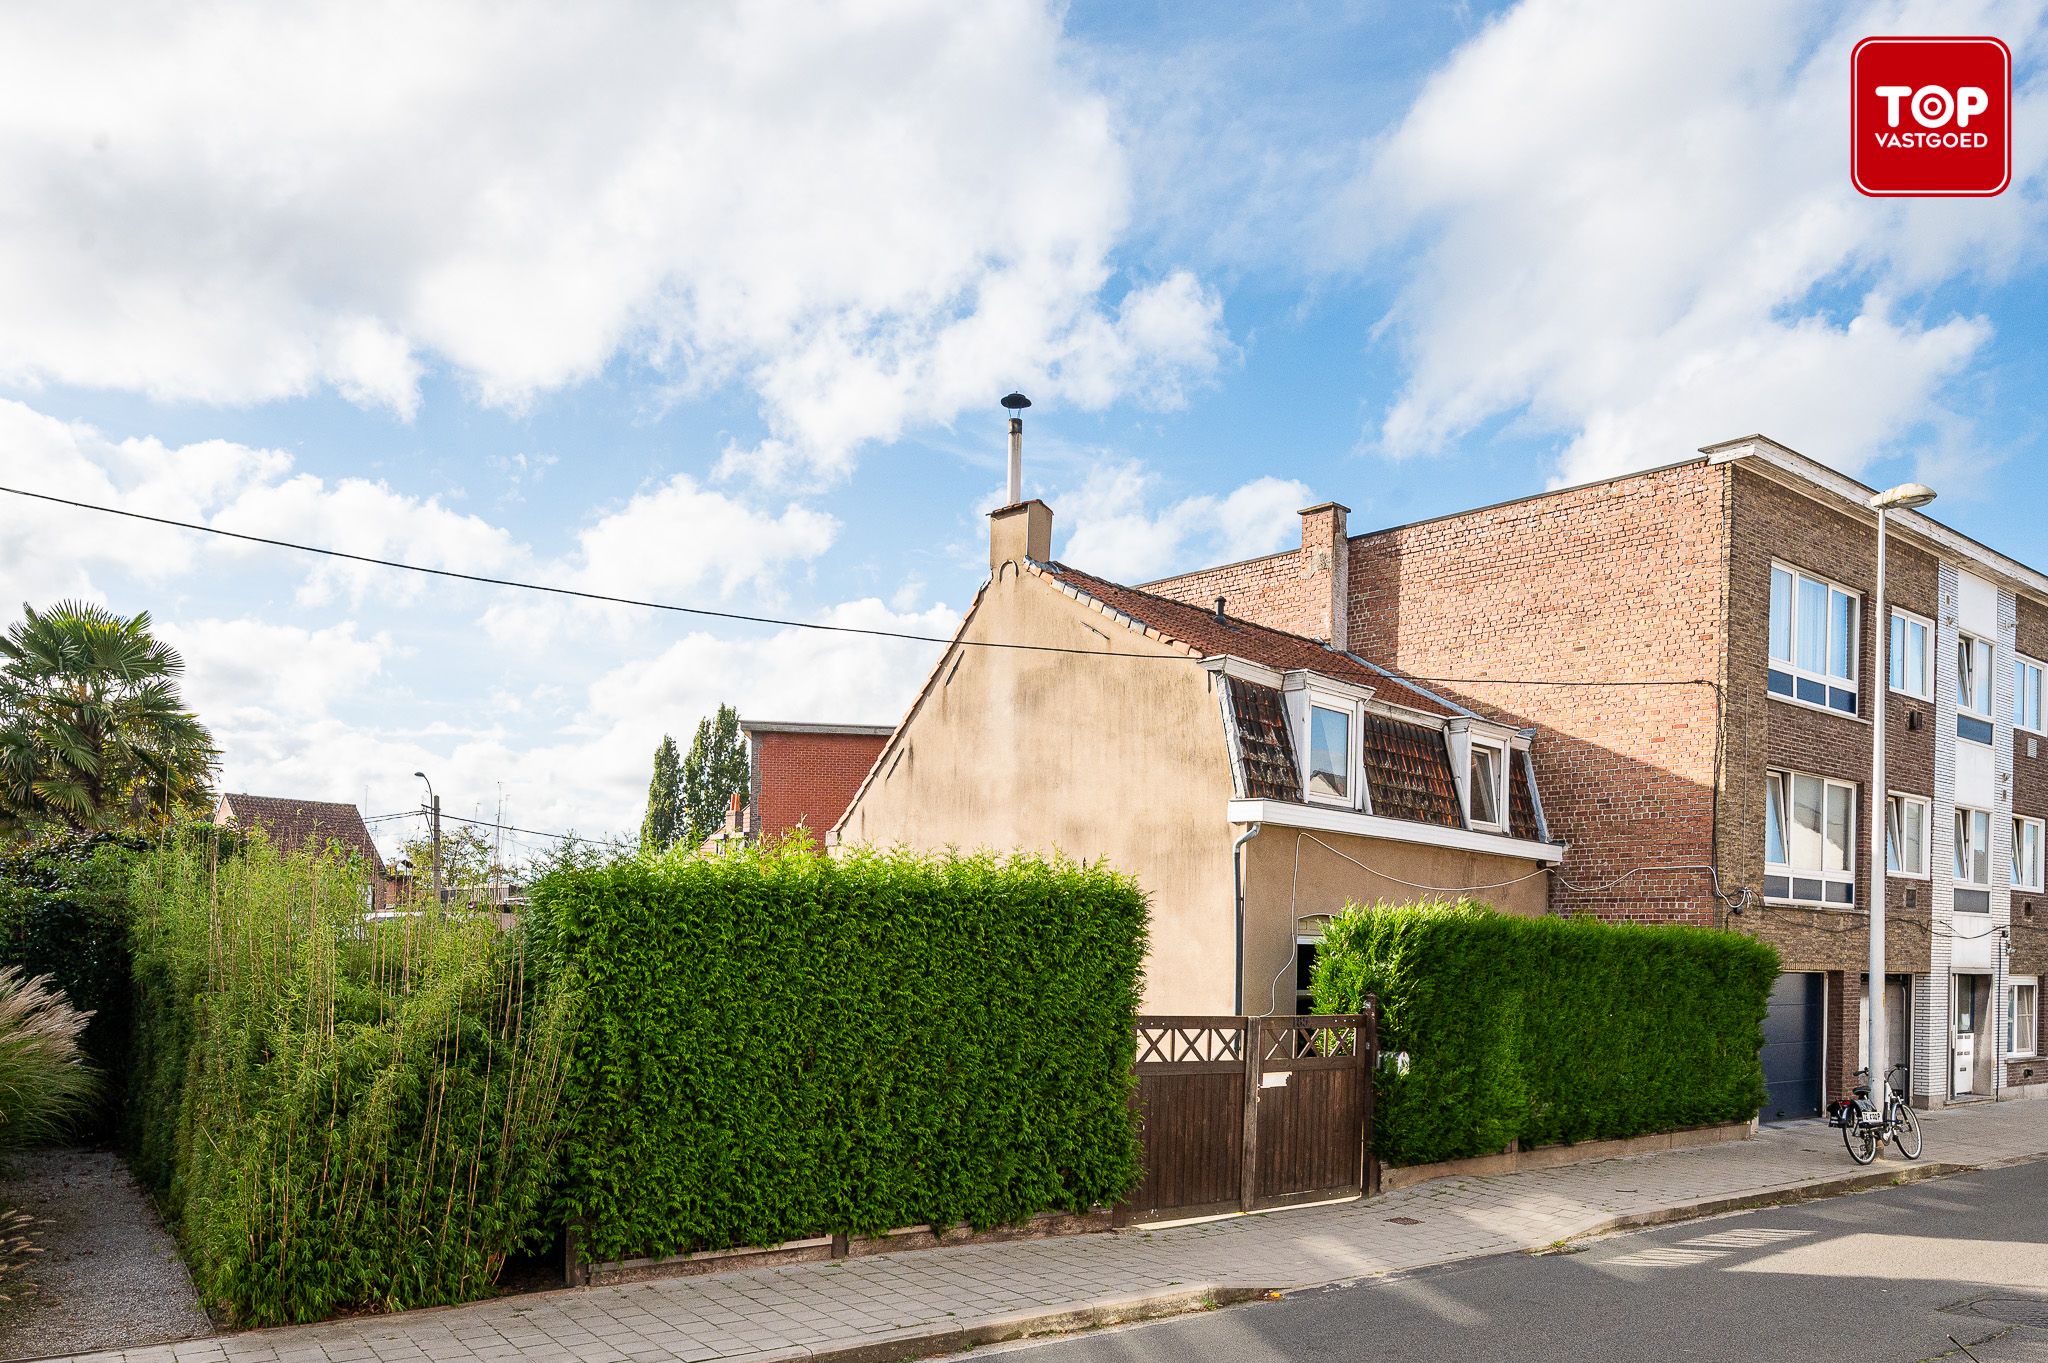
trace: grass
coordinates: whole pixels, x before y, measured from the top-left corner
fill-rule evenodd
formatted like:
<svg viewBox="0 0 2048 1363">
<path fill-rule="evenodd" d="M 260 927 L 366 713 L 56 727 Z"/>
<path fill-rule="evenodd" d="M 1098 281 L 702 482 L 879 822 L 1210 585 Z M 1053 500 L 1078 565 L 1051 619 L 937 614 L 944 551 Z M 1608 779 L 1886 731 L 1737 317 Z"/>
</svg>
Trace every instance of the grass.
<svg viewBox="0 0 2048 1363">
<path fill-rule="evenodd" d="M 81 1037 L 92 1014 L 77 1009 L 44 976 L 26 977 L 15 967 L 0 967 L 0 1153 L 63 1138 L 87 1108 L 97 1088 L 95 1073 L 84 1063 Z"/>
</svg>

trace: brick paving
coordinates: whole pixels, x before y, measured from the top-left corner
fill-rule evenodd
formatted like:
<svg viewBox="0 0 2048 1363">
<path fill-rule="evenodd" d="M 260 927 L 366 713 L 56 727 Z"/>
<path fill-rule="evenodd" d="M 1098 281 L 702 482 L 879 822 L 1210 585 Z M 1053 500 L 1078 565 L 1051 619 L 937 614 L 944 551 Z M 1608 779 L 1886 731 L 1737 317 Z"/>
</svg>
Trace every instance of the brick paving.
<svg viewBox="0 0 2048 1363">
<path fill-rule="evenodd" d="M 656 1360 L 792 1359 L 855 1346 L 908 1341 L 998 1319 L 1054 1314 L 1197 1290 L 1310 1286 L 1541 1246 L 1636 1216 L 1723 1199 L 1781 1194 L 1855 1173 L 1836 1132 L 1813 1123 L 1765 1129 L 1753 1140 L 1494 1177 L 1443 1180 L 1360 1201 L 1163 1228 L 893 1254 L 814 1264 L 517 1296 L 460 1307 L 254 1332 L 79 1357 L 99 1363 L 421 1363 L 426 1359 L 494 1363 L 652 1363 Z M 2048 1102 L 2006 1102 L 1925 1114 L 1926 1160 L 1973 1166 L 2048 1154 Z"/>
</svg>

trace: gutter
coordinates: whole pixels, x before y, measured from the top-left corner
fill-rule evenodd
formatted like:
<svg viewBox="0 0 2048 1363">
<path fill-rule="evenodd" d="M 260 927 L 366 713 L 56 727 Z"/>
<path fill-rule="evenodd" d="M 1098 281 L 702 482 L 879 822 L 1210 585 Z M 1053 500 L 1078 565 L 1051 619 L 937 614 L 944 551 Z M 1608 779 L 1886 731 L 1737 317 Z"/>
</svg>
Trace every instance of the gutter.
<svg viewBox="0 0 2048 1363">
<path fill-rule="evenodd" d="M 1233 1015 L 1243 1016 L 1243 975 L 1245 964 L 1245 935 L 1246 919 L 1242 851 L 1245 844 L 1260 834 L 1263 825 L 1253 821 L 1234 839 L 1232 848 L 1235 928 L 1235 962 L 1233 1004 Z"/>
</svg>

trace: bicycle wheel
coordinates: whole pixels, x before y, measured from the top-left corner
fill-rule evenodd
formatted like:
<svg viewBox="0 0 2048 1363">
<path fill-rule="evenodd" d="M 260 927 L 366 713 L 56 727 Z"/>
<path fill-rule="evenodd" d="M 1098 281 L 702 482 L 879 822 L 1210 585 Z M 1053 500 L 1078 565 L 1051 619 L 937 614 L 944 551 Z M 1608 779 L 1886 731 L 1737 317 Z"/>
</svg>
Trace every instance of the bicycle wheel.
<svg viewBox="0 0 2048 1363">
<path fill-rule="evenodd" d="M 1891 1137 L 1903 1157 L 1909 1160 L 1918 1160 L 1922 1151 L 1922 1138 L 1916 1115 L 1910 1104 L 1895 1100 L 1893 1105 Z"/>
<path fill-rule="evenodd" d="M 1853 1161 L 1859 1165 L 1867 1165 L 1874 1161 L 1879 1149 L 1880 1141 L 1874 1130 L 1857 1125 L 1842 1128 L 1844 1143 Z"/>
</svg>

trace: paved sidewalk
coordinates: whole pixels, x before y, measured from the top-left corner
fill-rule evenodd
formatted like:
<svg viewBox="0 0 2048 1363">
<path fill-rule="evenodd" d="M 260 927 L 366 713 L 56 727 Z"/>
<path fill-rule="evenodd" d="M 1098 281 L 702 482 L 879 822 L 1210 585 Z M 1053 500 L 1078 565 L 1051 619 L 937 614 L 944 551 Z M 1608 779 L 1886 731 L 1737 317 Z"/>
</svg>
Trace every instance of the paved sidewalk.
<svg viewBox="0 0 2048 1363">
<path fill-rule="evenodd" d="M 634 1363 L 657 1360 L 790 1359 L 862 1349 L 872 1358 L 911 1356 L 920 1341 L 936 1349 L 1000 1337 L 1191 1306 L 1205 1294 L 1310 1286 L 1532 1247 L 1685 1208 L 1791 1193 L 1861 1173 L 1848 1159 L 1838 1133 L 1814 1123 L 1767 1129 L 1755 1140 L 1488 1178 L 1444 1180 L 1374 1199 L 1175 1227 L 903 1253 L 789 1267 L 512 1297 L 461 1307 L 241 1334 L 86 1357 L 97 1363 L 403 1363 L 438 1360 Z M 2018 1101 L 1926 1114 L 1926 1163 L 1975 1166 L 2048 1154 L 2048 1102 Z M 1875 1171 L 1892 1174 L 1913 1166 L 1881 1160 Z"/>
</svg>

